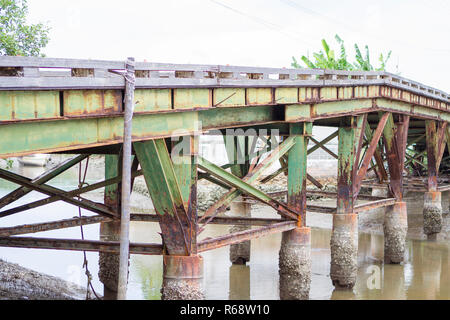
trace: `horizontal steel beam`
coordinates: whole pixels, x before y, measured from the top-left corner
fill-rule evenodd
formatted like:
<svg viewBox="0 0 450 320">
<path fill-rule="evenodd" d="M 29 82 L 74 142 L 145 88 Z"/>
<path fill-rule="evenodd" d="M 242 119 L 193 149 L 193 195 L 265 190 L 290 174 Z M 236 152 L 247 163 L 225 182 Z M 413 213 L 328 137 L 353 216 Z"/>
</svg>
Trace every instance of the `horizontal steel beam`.
<svg viewBox="0 0 450 320">
<path fill-rule="evenodd" d="M 291 230 L 296 228 L 297 221 L 284 221 L 279 223 L 269 225 L 254 229 L 247 230 L 239 232 L 228 234 L 220 237 L 209 239 L 204 240 L 198 243 L 198 251 L 202 252 L 230 245 L 253 239 L 275 233 L 277 233 Z"/>
<path fill-rule="evenodd" d="M 119 242 L 110 242 L 91 240 L 65 239 L 44 238 L 22 237 L 17 237 L 0 237 L 0 247 L 30 248 L 41 249 L 52 249 L 59 250 L 80 251 L 105 252 L 112 253 L 119 253 Z M 158 244 L 130 243 L 130 253 L 133 254 L 158 255 L 162 255 L 163 251 L 162 245 Z"/>
</svg>

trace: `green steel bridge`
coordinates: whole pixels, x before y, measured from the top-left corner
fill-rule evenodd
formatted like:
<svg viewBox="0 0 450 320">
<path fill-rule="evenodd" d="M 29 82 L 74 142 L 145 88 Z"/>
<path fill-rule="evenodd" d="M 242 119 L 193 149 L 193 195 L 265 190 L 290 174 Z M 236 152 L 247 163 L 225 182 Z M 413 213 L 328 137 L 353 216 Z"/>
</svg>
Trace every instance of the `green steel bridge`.
<svg viewBox="0 0 450 320">
<path fill-rule="evenodd" d="M 442 227 L 441 192 L 450 190 L 445 170 L 448 166 L 450 143 L 450 94 L 391 73 L 310 69 L 285 69 L 215 65 L 190 65 L 138 62 L 134 66 L 132 83 L 134 98 L 134 108 L 132 124 L 133 161 L 131 167 L 131 177 L 144 176 L 156 214 L 131 214 L 131 220 L 156 222 L 161 226 L 162 243 L 130 243 L 129 250 L 132 254 L 164 255 L 165 292 L 163 298 L 201 298 L 202 261 L 200 252 L 230 245 L 238 252 L 254 238 L 277 232 L 284 232 L 280 254 L 280 276 L 296 271 L 298 279 L 291 284 L 292 288 L 280 288 L 280 298 L 302 298 L 309 289 L 310 230 L 306 225 L 306 210 L 333 215 L 331 278 L 336 287 L 352 288 L 356 280 L 357 213 L 386 206 L 385 231 L 385 263 L 400 263 L 403 259 L 407 215 L 402 195 L 405 189 L 425 193 L 424 232 L 431 238 L 437 237 Z M 121 74 L 126 68 L 126 61 L 81 60 L 2 56 L 0 60 L 0 159 L 39 153 L 64 153 L 77 155 L 32 180 L 0 168 L 0 177 L 21 186 L 0 200 L 0 218 L 58 201 L 64 201 L 92 212 L 92 216 L 31 224 L 0 228 L 0 246 L 93 251 L 100 251 L 100 273 L 117 274 L 119 248 L 122 147 L 124 140 L 124 116 L 127 80 Z M 45 183 L 84 160 L 91 154 L 105 154 L 105 180 L 70 191 L 63 191 Z M 321 148 L 338 160 L 337 193 L 321 191 L 321 183 L 307 173 L 307 155 Z M 33 233 L 94 223 L 101 224 L 100 240 L 56 239 L 22 236 Z M 229 164 L 219 166 L 198 155 L 198 137 L 203 134 L 223 134 L 229 158 Z M 206 179 L 227 189 L 227 193 L 200 217 L 197 212 L 196 186 L 199 179 Z M 235 200 L 243 196 L 275 208 L 281 219 L 252 218 L 248 208 L 236 206 L 243 216 L 222 216 Z M 240 230 L 212 239 L 196 240 L 209 223 L 239 226 Z M 283 173 L 287 174 L 286 193 L 268 194 L 257 188 L 256 183 L 264 183 Z M 307 193 L 337 199 L 335 208 L 306 205 Z M 8 209 L 3 209 L 31 191 L 43 192 L 48 198 Z M 336 127 L 336 131 L 321 142 L 312 137 L 312 126 Z M 105 202 L 97 203 L 83 198 L 81 194 L 105 187 Z M 179 144 L 172 137 L 181 137 L 188 143 L 181 162 L 174 159 L 173 152 Z M 100 278 L 105 285 L 105 298 L 115 296 L 117 285 L 115 279 Z M 387 189 L 385 197 L 360 194 L 362 187 Z M 325 144 L 338 136 L 338 155 L 326 148 Z M 189 284 L 190 290 L 177 292 L 173 281 Z M 232 262 L 245 263 L 250 257 L 236 252 Z M 274 130 L 282 137 L 279 144 L 269 137 Z M 262 142 L 265 147 L 255 153 L 255 140 Z M 315 190 L 306 190 L 307 179 L 317 186 Z M 281 168 L 273 172 L 267 172 L 278 161 Z M 296 268 L 287 267 L 294 254 Z M 308 290 L 298 288 L 300 282 L 307 283 Z M 307 149 L 309 140 L 316 145 Z"/>
</svg>

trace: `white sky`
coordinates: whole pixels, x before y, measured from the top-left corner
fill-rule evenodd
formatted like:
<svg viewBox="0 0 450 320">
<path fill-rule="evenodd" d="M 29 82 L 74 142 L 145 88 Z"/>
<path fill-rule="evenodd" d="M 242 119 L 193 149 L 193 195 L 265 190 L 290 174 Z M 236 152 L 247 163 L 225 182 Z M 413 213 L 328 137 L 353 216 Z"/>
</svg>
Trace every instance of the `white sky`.
<svg viewBox="0 0 450 320">
<path fill-rule="evenodd" d="M 241 65 L 276 67 L 289 67 L 293 54 L 299 59 L 301 55 L 321 49 L 320 39 L 324 38 L 337 48 L 334 37 L 337 32 L 345 42 L 350 55 L 353 59 L 353 43 L 358 43 L 362 49 L 365 44 L 369 45 L 373 64 L 377 65 L 379 53 L 393 51 L 387 71 L 396 72 L 397 63 L 401 75 L 445 91 L 450 92 L 450 24 L 449 20 L 450 2 L 446 0 L 320 0 L 316 1 L 296 0 L 126 0 L 29 0 L 29 21 L 34 22 L 48 22 L 51 27 L 51 40 L 44 52 L 48 57 L 107 59 L 123 59 L 132 55 L 138 60 L 158 62 Z M 217 3 L 221 3 L 234 10 L 225 8 Z"/>
</svg>

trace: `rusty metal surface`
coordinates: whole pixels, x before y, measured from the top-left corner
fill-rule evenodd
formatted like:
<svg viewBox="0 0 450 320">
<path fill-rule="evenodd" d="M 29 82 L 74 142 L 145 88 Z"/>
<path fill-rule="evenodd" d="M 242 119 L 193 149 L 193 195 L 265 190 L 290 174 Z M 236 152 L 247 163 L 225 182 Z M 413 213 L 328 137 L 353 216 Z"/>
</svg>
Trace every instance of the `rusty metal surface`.
<svg viewBox="0 0 450 320">
<path fill-rule="evenodd" d="M 41 249 L 70 250 L 68 251 L 88 251 L 99 252 L 119 253 L 119 242 L 110 242 L 91 240 L 65 239 L 44 238 L 22 237 L 17 237 L 0 237 L 0 247 L 32 248 Z M 162 245 L 158 244 L 140 243 L 130 243 L 130 253 L 133 254 L 158 255 L 162 255 L 163 251 Z"/>
<path fill-rule="evenodd" d="M 202 252 L 245 241 L 271 234 L 291 230 L 296 228 L 297 221 L 286 221 L 262 227 L 229 234 L 220 237 L 209 239 L 203 240 L 198 243 L 198 251 Z"/>
<path fill-rule="evenodd" d="M 164 278 L 177 279 L 199 279 L 203 277 L 204 270 L 203 267 L 203 258 L 199 255 L 183 256 L 167 255 L 163 255 L 163 268 Z"/>
<path fill-rule="evenodd" d="M 40 223 L 23 225 L 10 227 L 0 228 L 0 236 L 8 236 L 26 234 L 41 232 L 66 228 L 76 227 L 76 226 L 93 224 L 103 222 L 112 221 L 112 219 L 101 216 L 95 216 L 91 217 L 86 217 L 67 219 L 56 221 Z"/>
</svg>

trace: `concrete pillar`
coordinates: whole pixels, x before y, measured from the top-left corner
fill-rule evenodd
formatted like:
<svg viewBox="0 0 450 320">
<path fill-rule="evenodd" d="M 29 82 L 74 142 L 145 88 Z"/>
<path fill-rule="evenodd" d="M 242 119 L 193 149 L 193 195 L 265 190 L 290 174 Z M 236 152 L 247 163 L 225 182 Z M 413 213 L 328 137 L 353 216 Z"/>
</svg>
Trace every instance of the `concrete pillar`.
<svg viewBox="0 0 450 320">
<path fill-rule="evenodd" d="M 357 276 L 357 265 L 358 243 L 358 218 L 357 214 L 333 214 L 333 227 L 330 244 L 331 248 L 331 258 L 330 277 L 336 289 L 351 289 L 355 285 Z"/>
<path fill-rule="evenodd" d="M 405 250 L 405 243 L 408 226 L 407 223 L 407 209 L 406 202 L 397 202 L 392 206 L 387 207 L 384 220 L 384 259 L 385 263 L 397 264 L 403 262 Z"/>
<path fill-rule="evenodd" d="M 203 281 L 203 259 L 200 255 L 184 256 L 165 255 L 163 258 L 163 282 L 161 291 L 162 295 L 162 300 L 204 300 Z"/>
<path fill-rule="evenodd" d="M 424 232 L 430 240 L 436 239 L 437 233 L 441 232 L 442 226 L 442 215 L 441 192 L 432 191 L 424 193 L 423 224 Z"/>
<path fill-rule="evenodd" d="M 281 247 L 279 253 L 279 269 L 280 283 L 279 287 L 281 300 L 301 300 L 309 298 L 311 275 L 311 229 L 308 227 L 299 227 L 291 231 L 283 232 Z"/>
<path fill-rule="evenodd" d="M 234 264 L 244 265 L 250 261 L 251 241 L 244 241 L 237 244 L 230 245 L 230 261 Z M 230 206 L 230 216 L 251 217 L 251 204 L 244 202 L 244 199 L 242 197 L 238 197 Z M 230 233 L 233 233 L 243 231 L 250 229 L 249 226 L 241 226 L 234 226 L 230 227 Z"/>
</svg>

